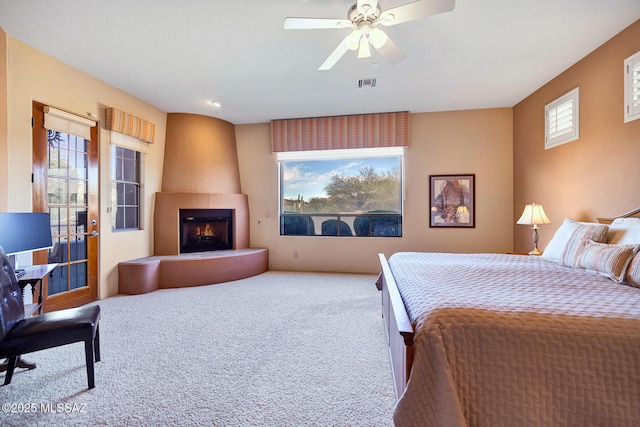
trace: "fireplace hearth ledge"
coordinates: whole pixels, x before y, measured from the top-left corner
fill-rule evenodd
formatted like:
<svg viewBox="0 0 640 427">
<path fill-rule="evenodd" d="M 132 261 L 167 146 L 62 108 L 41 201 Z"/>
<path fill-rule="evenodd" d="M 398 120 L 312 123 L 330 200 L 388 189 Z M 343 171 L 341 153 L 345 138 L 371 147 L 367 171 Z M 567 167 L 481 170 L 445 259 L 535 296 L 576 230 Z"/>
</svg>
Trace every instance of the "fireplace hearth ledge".
<svg viewBox="0 0 640 427">
<path fill-rule="evenodd" d="M 119 294 L 133 295 L 146 293 L 161 289 L 198 286 L 222 283 L 254 276 L 266 272 L 268 268 L 268 248 L 247 248 L 243 249 L 187 253 L 178 255 L 167 255 L 153 256 L 120 262 L 118 266 L 118 288 Z"/>
</svg>

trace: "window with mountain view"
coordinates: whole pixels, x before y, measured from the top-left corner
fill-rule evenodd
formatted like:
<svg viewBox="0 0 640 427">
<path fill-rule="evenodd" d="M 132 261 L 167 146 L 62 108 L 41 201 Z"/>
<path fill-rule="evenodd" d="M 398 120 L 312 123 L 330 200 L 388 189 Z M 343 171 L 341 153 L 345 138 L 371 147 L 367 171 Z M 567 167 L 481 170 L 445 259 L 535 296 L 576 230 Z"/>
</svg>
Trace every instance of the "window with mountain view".
<svg viewBox="0 0 640 427">
<path fill-rule="evenodd" d="M 402 237 L 402 182 L 403 148 L 380 148 L 364 150 L 339 150 L 312 152 L 291 152 L 279 155 L 280 179 L 280 235 Z"/>
</svg>

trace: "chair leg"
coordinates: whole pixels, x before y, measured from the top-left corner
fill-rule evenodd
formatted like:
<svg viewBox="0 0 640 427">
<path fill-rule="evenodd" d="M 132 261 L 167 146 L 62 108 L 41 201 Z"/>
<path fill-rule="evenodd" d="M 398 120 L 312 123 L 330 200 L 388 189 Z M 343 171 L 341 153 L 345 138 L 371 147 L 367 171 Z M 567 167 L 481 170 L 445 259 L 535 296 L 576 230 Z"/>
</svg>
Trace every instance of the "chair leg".
<svg viewBox="0 0 640 427">
<path fill-rule="evenodd" d="M 94 340 L 94 348 L 95 360 L 96 362 L 101 360 L 100 349 L 99 329 L 99 324 L 96 328 L 96 332 Z"/>
<path fill-rule="evenodd" d="M 7 359 L 7 365 L 5 377 L 4 385 L 8 385 L 11 382 L 14 371 L 16 367 L 19 356 L 12 356 Z"/>
<path fill-rule="evenodd" d="M 88 388 L 92 390 L 95 386 L 94 375 L 94 350 L 93 339 L 89 339 L 85 340 L 85 351 L 86 365 L 88 381 Z"/>
</svg>

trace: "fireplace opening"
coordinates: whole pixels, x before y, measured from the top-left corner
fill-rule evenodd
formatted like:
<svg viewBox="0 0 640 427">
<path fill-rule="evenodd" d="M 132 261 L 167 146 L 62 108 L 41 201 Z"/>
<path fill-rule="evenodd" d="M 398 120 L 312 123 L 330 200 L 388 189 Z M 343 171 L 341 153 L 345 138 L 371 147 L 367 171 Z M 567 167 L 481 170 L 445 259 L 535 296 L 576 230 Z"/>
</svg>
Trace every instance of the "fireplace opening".
<svg viewBox="0 0 640 427">
<path fill-rule="evenodd" d="M 179 209 L 180 221 L 180 253 L 187 253 L 209 251 L 233 249 L 233 209 Z"/>
</svg>

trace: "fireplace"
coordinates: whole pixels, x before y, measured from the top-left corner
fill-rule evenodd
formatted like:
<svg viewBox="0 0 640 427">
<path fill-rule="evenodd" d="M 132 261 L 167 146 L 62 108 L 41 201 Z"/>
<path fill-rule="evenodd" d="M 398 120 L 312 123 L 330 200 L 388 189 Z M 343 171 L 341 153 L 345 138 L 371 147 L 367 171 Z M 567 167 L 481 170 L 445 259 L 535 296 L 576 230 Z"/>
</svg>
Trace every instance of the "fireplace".
<svg viewBox="0 0 640 427">
<path fill-rule="evenodd" d="M 180 253 L 187 253 L 209 251 L 233 249 L 233 209 L 179 209 L 180 225 Z"/>
</svg>

